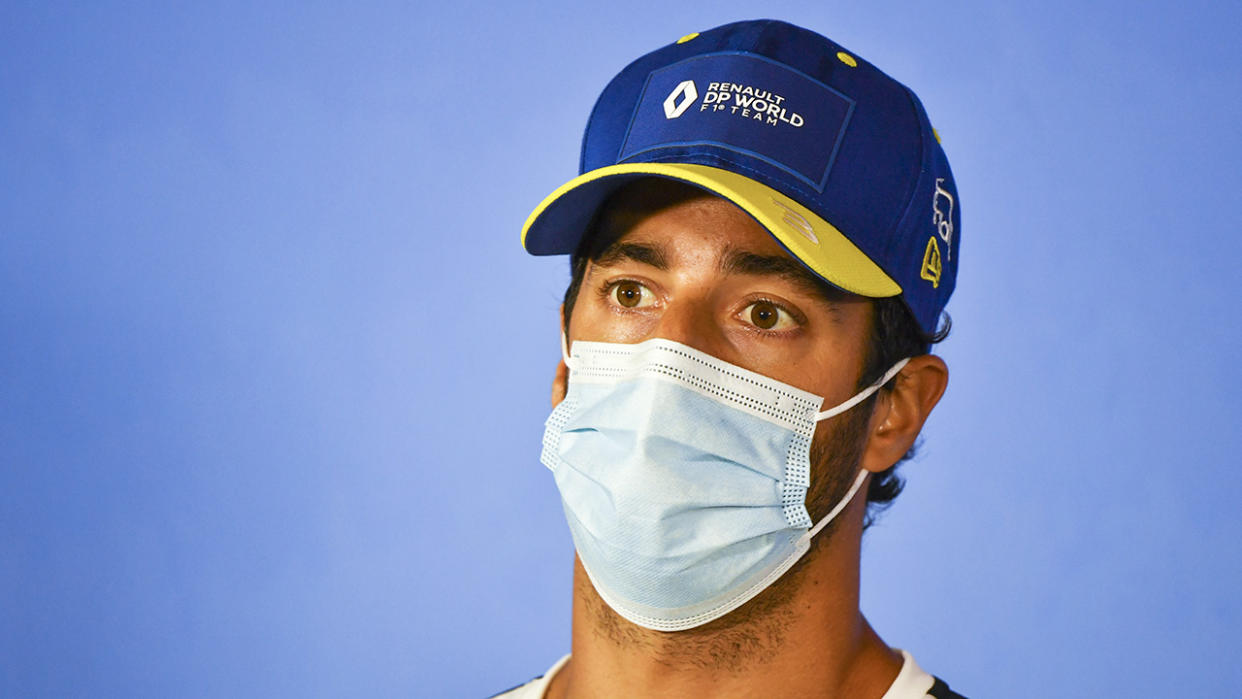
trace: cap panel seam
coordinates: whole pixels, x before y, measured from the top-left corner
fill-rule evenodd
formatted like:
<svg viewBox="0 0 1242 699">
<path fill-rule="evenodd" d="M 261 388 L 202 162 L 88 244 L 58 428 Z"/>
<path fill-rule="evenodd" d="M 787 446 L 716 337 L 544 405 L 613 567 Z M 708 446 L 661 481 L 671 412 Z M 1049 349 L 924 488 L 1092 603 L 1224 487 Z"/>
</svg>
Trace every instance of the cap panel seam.
<svg viewBox="0 0 1242 699">
<path fill-rule="evenodd" d="M 903 84 L 898 82 L 908 99 L 916 124 L 918 136 L 918 171 L 904 195 L 906 202 L 900 213 L 889 227 L 888 236 L 888 243 L 885 250 L 885 259 L 892 259 L 895 249 L 899 242 L 902 225 L 911 214 L 915 203 L 915 197 L 927 173 L 927 163 L 926 142 L 921 115 L 917 99 L 911 90 Z"/>
</svg>

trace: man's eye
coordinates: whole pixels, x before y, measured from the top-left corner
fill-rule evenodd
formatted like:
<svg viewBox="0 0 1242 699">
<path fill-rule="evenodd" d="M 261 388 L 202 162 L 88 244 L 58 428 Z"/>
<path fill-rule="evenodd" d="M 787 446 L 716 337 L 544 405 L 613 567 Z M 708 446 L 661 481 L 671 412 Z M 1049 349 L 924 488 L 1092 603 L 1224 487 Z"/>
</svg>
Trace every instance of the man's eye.
<svg viewBox="0 0 1242 699">
<path fill-rule="evenodd" d="M 618 304 L 627 308 L 633 308 L 650 306 L 653 301 L 651 292 L 642 285 L 633 281 L 622 281 L 613 286 L 613 295 Z"/>
<path fill-rule="evenodd" d="M 743 317 L 753 325 L 764 330 L 778 330 L 785 329 L 794 325 L 794 320 L 788 312 L 768 301 L 758 301 L 749 305 L 742 313 Z"/>
</svg>

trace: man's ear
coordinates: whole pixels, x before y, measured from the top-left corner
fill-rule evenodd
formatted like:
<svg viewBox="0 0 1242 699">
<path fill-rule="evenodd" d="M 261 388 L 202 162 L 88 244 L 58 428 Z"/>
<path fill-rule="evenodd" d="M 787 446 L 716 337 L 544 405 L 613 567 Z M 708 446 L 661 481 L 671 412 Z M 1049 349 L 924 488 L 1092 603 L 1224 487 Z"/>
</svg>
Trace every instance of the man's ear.
<svg viewBox="0 0 1242 699">
<path fill-rule="evenodd" d="M 939 356 L 927 354 L 912 358 L 894 379 L 891 390 L 881 391 L 869 424 L 869 438 L 862 457 L 861 466 L 870 472 L 877 473 L 896 464 L 912 447 L 926 420 L 944 392 L 948 379 L 948 368 Z"/>
<path fill-rule="evenodd" d="M 562 357 L 558 362 L 552 384 L 551 397 L 551 403 L 554 408 L 563 400 L 567 392 L 568 369 Z M 562 304 L 559 310 L 560 332 L 565 332 L 564 315 L 564 305 Z"/>
</svg>

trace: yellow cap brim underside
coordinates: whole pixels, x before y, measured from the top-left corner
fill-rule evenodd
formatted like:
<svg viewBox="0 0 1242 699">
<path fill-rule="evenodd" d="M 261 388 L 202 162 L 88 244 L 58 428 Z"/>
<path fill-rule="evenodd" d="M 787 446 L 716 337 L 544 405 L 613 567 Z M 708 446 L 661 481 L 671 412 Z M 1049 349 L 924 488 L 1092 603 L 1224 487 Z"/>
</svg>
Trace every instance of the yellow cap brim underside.
<svg viewBox="0 0 1242 699">
<path fill-rule="evenodd" d="M 765 185 L 727 170 L 703 165 L 675 163 L 636 163 L 609 166 L 588 172 L 564 184 L 543 200 L 529 216 L 522 229 L 522 242 L 525 247 L 527 235 L 534 223 L 551 204 L 568 192 L 587 183 L 620 175 L 648 175 L 680 180 L 700 187 L 730 201 L 745 211 L 764 227 L 792 254 L 818 275 L 840 289 L 867 297 L 891 297 L 901 293 L 901 287 L 836 228 L 792 199 Z"/>
</svg>

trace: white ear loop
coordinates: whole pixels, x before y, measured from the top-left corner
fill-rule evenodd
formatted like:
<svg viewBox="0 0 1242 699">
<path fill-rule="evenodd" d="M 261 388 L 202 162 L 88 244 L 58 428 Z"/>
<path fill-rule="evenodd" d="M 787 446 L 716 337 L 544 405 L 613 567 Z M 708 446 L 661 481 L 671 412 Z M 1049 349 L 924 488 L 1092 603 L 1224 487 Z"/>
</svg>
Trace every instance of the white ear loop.
<svg viewBox="0 0 1242 699">
<path fill-rule="evenodd" d="M 870 386 L 838 406 L 817 413 L 815 417 L 816 422 L 830 418 L 847 411 L 866 399 L 895 376 L 908 362 L 911 358 L 906 358 L 899 361 L 878 380 Z"/>
<path fill-rule="evenodd" d="M 857 493 L 864 481 L 868 473 L 864 468 L 860 470 L 853 484 L 848 492 L 838 503 L 834 508 L 817 523 L 803 534 L 801 538 L 808 541 L 812 538 L 839 514 L 852 500 Z"/>
<path fill-rule="evenodd" d="M 815 421 L 821 421 L 842 413 L 850 409 L 866 399 L 895 376 L 908 362 L 910 358 L 905 358 L 898 362 L 892 367 L 876 382 L 853 397 L 833 408 L 817 413 Z M 865 469 L 861 469 L 849 491 L 837 504 L 834 508 L 802 536 L 803 541 L 809 541 L 841 512 L 852 500 L 864 482 L 868 473 Z"/>
</svg>

